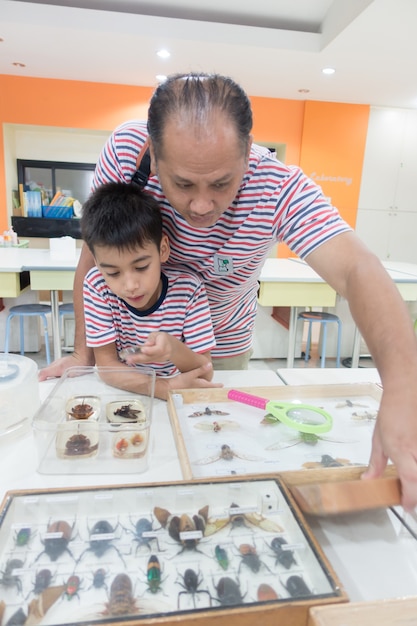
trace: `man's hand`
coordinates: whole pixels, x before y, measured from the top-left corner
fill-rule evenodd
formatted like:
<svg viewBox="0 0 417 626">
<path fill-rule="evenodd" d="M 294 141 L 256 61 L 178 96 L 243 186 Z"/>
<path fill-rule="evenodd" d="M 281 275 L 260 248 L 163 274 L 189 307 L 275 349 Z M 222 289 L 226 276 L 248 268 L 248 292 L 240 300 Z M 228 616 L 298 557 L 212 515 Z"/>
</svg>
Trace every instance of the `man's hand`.
<svg viewBox="0 0 417 626">
<path fill-rule="evenodd" d="M 417 400 L 413 399 L 415 390 L 411 389 L 403 395 L 394 393 L 392 396 L 384 392 L 375 426 L 372 443 L 372 449 L 368 468 L 361 478 L 367 479 L 381 477 L 389 458 L 394 464 L 401 482 L 402 496 L 402 505 L 407 512 L 413 510 L 417 505 L 417 418 L 415 412 Z"/>
<path fill-rule="evenodd" d="M 50 378 L 60 378 L 68 368 L 79 366 L 89 366 L 95 363 L 88 359 L 82 359 L 77 352 L 73 352 L 72 354 L 58 359 L 46 367 L 40 370 L 38 376 L 39 382 L 44 381 Z"/>
<path fill-rule="evenodd" d="M 222 388 L 224 384 L 211 382 L 203 377 L 212 370 L 212 363 L 210 362 L 197 368 L 170 378 L 157 377 L 155 387 L 155 396 L 167 401 L 168 393 L 171 390 L 187 389 L 196 388 Z"/>
</svg>

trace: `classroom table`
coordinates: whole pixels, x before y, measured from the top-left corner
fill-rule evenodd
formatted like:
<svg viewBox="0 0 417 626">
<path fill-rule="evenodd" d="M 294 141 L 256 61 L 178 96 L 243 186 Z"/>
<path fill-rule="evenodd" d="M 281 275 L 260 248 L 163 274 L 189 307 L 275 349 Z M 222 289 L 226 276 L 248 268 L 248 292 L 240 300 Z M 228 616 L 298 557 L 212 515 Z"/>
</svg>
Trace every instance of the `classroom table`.
<svg viewBox="0 0 417 626">
<path fill-rule="evenodd" d="M 51 310 L 51 318 L 54 360 L 61 357 L 61 343 L 59 323 L 59 290 L 72 290 L 75 272 L 81 251 L 75 248 L 73 254 L 69 254 L 67 258 L 60 258 L 49 249 L 15 248 L 0 249 L 0 297 L 18 297 L 22 291 L 20 280 L 25 273 L 29 273 L 31 290 L 46 290 L 50 292 Z"/>
<path fill-rule="evenodd" d="M 388 508 L 372 511 L 356 513 L 328 518 L 307 518 L 308 523 L 335 571 L 351 601 L 370 601 L 415 595 L 417 586 L 417 540 L 401 520 Z M 101 485 L 138 484 L 182 481 L 182 474 L 165 401 L 156 400 L 154 406 L 151 456 L 149 469 L 141 474 L 97 475 L 42 475 L 37 472 L 37 458 L 32 431 L 11 443 L 1 446 L 0 465 L 0 496 L 4 497 L 6 490 L 83 487 Z M 214 381 L 222 383 L 225 387 L 252 386 L 283 386 L 283 380 L 270 370 L 250 370 L 246 371 L 220 371 L 214 373 Z M 307 371 L 319 384 L 331 384 L 334 379 L 327 369 L 307 370 L 300 368 L 298 382 L 294 369 L 293 382 L 305 384 Z M 50 380 L 40 383 L 40 396 L 43 401 L 57 381 Z M 286 373 L 280 370 L 280 376 Z"/>
<path fill-rule="evenodd" d="M 290 307 L 290 314 L 288 340 L 287 367 L 293 367 L 294 359 L 296 324 L 299 307 L 335 307 L 337 294 L 313 269 L 303 262 L 299 262 L 295 259 L 268 258 L 264 263 L 259 280 L 258 303 L 263 306 L 277 306 Z"/>
<path fill-rule="evenodd" d="M 409 302 L 413 302 L 417 301 L 417 265 L 409 263 L 390 261 L 383 261 L 382 263 L 388 273 L 396 285 L 400 294 L 404 301 Z M 355 325 L 355 330 L 353 344 L 352 358 L 351 367 L 354 368 L 358 367 L 360 356 L 360 350 L 361 336 L 357 327 Z"/>
<path fill-rule="evenodd" d="M 339 296 L 309 265 L 300 259 L 287 259 L 271 258 L 266 260 L 259 279 L 260 283 L 258 303 L 264 306 L 290 306 L 290 316 L 288 342 L 287 367 L 292 368 L 294 364 L 295 336 L 298 311 L 298 307 L 334 307 Z M 417 265 L 391 261 L 387 261 L 382 264 L 396 285 L 402 298 L 408 302 L 417 301 Z M 357 368 L 359 364 L 360 334 L 355 325 L 355 330 L 352 353 L 352 368 Z"/>
</svg>

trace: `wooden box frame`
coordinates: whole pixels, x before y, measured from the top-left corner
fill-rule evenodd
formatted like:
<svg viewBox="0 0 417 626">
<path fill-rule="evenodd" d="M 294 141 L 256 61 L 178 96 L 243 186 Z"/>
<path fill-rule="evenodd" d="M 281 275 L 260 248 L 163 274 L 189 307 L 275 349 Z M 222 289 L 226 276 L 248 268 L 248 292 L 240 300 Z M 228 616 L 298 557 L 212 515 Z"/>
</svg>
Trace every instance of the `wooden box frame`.
<svg viewBox="0 0 417 626">
<path fill-rule="evenodd" d="M 110 494 L 116 494 L 122 490 L 127 490 L 130 502 L 139 491 L 146 495 L 153 490 L 163 488 L 175 488 L 184 493 L 198 486 L 200 493 L 211 486 L 214 490 L 220 485 L 228 488 L 245 483 L 249 489 L 256 491 L 252 481 L 266 481 L 275 483 L 284 497 L 293 517 L 306 540 L 320 567 L 321 576 L 325 576 L 331 592 L 300 599 L 288 598 L 277 600 L 247 604 L 230 607 L 218 607 L 211 609 L 188 610 L 178 613 L 147 615 L 142 617 L 138 615 L 121 618 L 117 617 L 89 618 L 88 623 L 96 625 L 108 623 L 119 626 L 155 625 L 176 626 L 180 623 L 187 624 L 198 624 L 202 626 L 251 626 L 255 623 L 261 623 L 265 626 L 275 626 L 279 622 L 291 626 L 307 626 L 310 607 L 344 602 L 348 599 L 335 573 L 315 539 L 285 484 L 268 475 L 229 479 L 191 481 L 186 483 L 145 484 L 140 486 L 126 485 L 103 487 L 18 491 L 9 491 L 2 502 L 0 517 L 0 546 L 2 561 L 5 557 L 5 545 L 10 546 L 11 532 L 15 532 L 13 541 L 17 542 L 17 528 L 10 525 L 13 511 L 19 511 L 19 506 L 24 506 L 20 500 L 16 503 L 16 499 L 23 499 L 25 507 L 35 505 L 37 498 L 43 499 L 42 503 L 48 502 L 48 510 L 41 511 L 43 517 L 39 518 L 39 511 L 34 513 L 34 521 L 42 518 L 42 524 L 46 523 L 48 528 L 51 521 L 58 515 L 64 520 L 69 516 L 70 506 L 64 503 L 71 502 L 81 494 L 81 498 L 99 501 L 102 508 L 100 515 L 106 518 L 105 507 L 111 508 L 111 504 L 105 504 Z M 91 583 L 84 574 L 84 581 L 81 580 L 80 596 Z M 33 578 L 37 568 L 46 567 L 37 560 L 38 565 L 33 564 Z M 65 603 L 61 606 L 73 607 L 64 596 Z M 63 584 L 58 575 L 53 584 Z M 32 618 L 30 624 L 43 623 Z M 69 601 L 76 604 L 77 598 L 71 597 Z M 38 536 L 36 541 L 41 540 L 44 547 L 45 541 Z M 8 531 L 7 541 L 2 535 Z M 54 621 L 47 620 L 47 624 L 55 624 Z M 0 613 L 4 606 L 0 601 Z M 71 620 L 70 625 L 75 626 L 76 622 Z M 15 549 L 24 549 L 23 545 Z M 38 602 L 32 594 L 33 601 Z M 126 497 L 126 491 L 121 494 Z M 69 544 L 74 551 L 73 544 Z M 4 576 L 4 562 L 2 567 Z M 86 623 L 85 619 L 79 623 Z M 273 574 L 278 578 L 279 574 Z"/>
<path fill-rule="evenodd" d="M 179 417 L 180 408 L 196 405 L 215 407 L 232 401 L 227 398 L 229 388 L 214 388 L 210 389 L 196 389 L 171 391 L 168 398 L 168 411 L 177 448 L 184 479 L 189 480 L 199 478 L 195 473 L 188 451 L 184 429 L 184 420 Z M 237 389 L 271 400 L 293 402 L 295 398 L 302 401 L 306 399 L 312 402 L 321 398 L 342 398 L 370 396 L 378 406 L 382 395 L 382 389 L 380 385 L 372 383 L 356 384 L 314 385 L 265 387 L 241 387 Z M 318 462 L 317 469 L 311 469 L 307 472 L 301 468 L 272 468 L 270 472 L 285 477 L 290 481 L 300 484 L 322 480 L 323 475 L 345 476 L 347 480 L 358 475 L 358 467 L 362 465 L 362 472 L 368 460 L 368 456 L 361 462 L 345 468 L 345 472 L 340 472 L 338 467 L 327 467 L 323 469 Z M 374 422 L 369 422 L 367 436 L 370 453 L 371 438 Z M 259 421 L 262 414 L 259 409 L 248 408 L 253 410 Z M 222 420 L 222 417 L 212 416 L 211 420 Z M 256 467 L 251 473 L 258 473 Z M 264 470 L 259 473 L 270 473 Z"/>
</svg>

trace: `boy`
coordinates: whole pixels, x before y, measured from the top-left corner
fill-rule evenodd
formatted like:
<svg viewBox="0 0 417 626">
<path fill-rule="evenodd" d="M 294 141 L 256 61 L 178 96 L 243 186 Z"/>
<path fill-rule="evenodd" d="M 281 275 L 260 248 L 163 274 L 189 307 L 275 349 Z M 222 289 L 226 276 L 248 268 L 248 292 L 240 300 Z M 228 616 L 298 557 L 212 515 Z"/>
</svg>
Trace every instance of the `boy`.
<svg viewBox="0 0 417 626">
<path fill-rule="evenodd" d="M 162 229 L 162 218 L 158 203 L 135 184 L 109 183 L 98 187 L 85 203 L 81 220 L 82 237 L 93 255 L 96 264 L 85 277 L 83 288 L 85 323 L 87 345 L 93 348 L 97 366 L 126 368 L 126 388 L 134 392 L 136 377 L 131 375 L 130 365 L 152 367 L 156 372 L 155 396 L 166 400 L 168 388 L 184 388 L 195 385 L 187 372 L 201 368 L 196 386 L 219 386 L 210 383 L 212 375 L 210 350 L 215 344 L 210 312 L 204 286 L 196 276 L 188 272 L 167 267 L 161 270 L 170 253 L 169 241 Z M 129 348 L 141 348 L 138 354 L 123 356 Z"/>
</svg>

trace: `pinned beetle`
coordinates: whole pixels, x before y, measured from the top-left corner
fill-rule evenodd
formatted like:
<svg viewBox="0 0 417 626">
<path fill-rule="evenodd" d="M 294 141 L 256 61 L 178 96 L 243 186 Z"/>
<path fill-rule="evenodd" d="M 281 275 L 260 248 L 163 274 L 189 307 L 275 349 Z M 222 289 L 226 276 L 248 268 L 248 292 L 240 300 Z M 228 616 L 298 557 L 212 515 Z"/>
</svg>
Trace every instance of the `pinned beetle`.
<svg viewBox="0 0 417 626">
<path fill-rule="evenodd" d="M 45 554 L 49 557 L 51 561 L 56 561 L 60 556 L 66 552 L 75 560 L 73 555 L 68 546 L 73 537 L 73 533 L 75 521 L 71 527 L 65 520 L 59 520 L 49 524 L 43 539 L 41 540 L 44 547 L 44 550 L 36 557 L 35 562 L 39 560 L 42 555 Z"/>
</svg>

